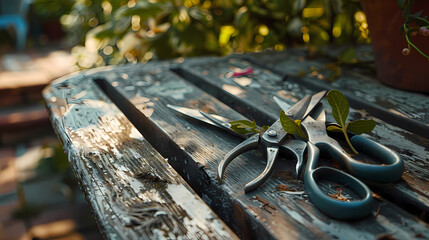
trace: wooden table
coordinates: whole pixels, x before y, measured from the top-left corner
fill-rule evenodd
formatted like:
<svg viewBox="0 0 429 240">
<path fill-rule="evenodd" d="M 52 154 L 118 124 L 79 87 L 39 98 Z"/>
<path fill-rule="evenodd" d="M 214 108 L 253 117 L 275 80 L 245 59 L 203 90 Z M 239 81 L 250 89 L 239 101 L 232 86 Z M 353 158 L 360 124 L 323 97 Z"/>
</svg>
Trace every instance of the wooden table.
<svg viewBox="0 0 429 240">
<path fill-rule="evenodd" d="M 147 238 L 231 239 L 239 237 L 245 239 L 374 239 L 391 236 L 397 239 L 429 238 L 429 96 L 396 90 L 377 83 L 371 64 L 343 66 L 341 78 L 332 83 L 326 81 L 326 72 L 324 67 L 339 50 L 335 47 L 322 57 L 308 60 L 305 49 L 293 49 L 282 52 L 270 52 L 228 56 L 224 58 L 209 57 L 171 60 L 140 64 L 99 68 L 58 79 L 45 89 L 43 94 L 51 114 L 52 123 L 62 143 L 102 232 L 106 238 L 138 239 Z M 376 200 L 372 216 L 356 221 L 339 221 L 329 218 L 318 210 L 304 192 L 302 176 L 298 179 L 291 177 L 295 161 L 281 161 L 268 181 L 256 191 L 244 195 L 243 186 L 261 172 L 265 165 L 262 155 L 255 151 L 242 155 L 228 168 L 226 181 L 220 185 L 216 178 L 216 170 L 219 162 L 241 139 L 181 115 L 165 106 L 171 104 L 199 109 L 234 119 L 253 118 L 260 125 L 272 124 L 277 118 L 280 110 L 271 98 L 276 95 L 292 106 L 299 99 L 318 90 L 339 88 L 348 98 L 352 105 L 351 118 L 372 118 L 378 125 L 368 137 L 394 149 L 405 161 L 405 170 L 402 180 L 393 184 L 369 184 Z M 233 68 L 253 67 L 253 76 L 225 77 Z M 371 57 L 367 46 L 360 46 L 358 52 L 364 60 Z M 289 192 L 278 185 L 286 185 Z"/>
</svg>

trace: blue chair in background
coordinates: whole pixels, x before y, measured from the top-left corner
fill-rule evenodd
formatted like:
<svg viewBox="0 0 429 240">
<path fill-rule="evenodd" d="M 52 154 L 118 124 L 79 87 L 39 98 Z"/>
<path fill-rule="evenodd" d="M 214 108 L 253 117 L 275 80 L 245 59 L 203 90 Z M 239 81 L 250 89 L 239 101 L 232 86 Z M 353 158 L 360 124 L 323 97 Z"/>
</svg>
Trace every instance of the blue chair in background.
<svg viewBox="0 0 429 240">
<path fill-rule="evenodd" d="M 10 27 L 8 26 L 13 26 L 15 30 L 16 34 L 17 44 L 17 50 L 20 51 L 24 50 L 26 46 L 26 42 L 28 29 L 28 25 L 26 20 L 26 16 L 28 11 L 29 5 L 32 0 L 0 0 L 0 29 L 4 29 Z"/>
</svg>

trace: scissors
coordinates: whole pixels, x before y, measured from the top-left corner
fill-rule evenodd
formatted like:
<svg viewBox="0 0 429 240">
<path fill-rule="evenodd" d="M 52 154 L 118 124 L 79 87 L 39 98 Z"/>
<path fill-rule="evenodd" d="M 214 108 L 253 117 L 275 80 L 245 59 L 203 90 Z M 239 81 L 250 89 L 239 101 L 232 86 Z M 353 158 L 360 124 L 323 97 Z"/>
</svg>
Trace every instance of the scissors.
<svg viewBox="0 0 429 240">
<path fill-rule="evenodd" d="M 293 139 L 292 136 L 284 131 L 279 119 L 264 132 L 251 135 L 238 134 L 230 128 L 230 120 L 224 117 L 212 114 L 208 114 L 198 110 L 170 105 L 166 105 L 170 108 L 190 117 L 221 128 L 235 135 L 238 135 L 247 139 L 230 151 L 219 164 L 218 169 L 218 178 L 221 182 L 226 168 L 230 162 L 242 153 L 255 149 L 262 145 L 262 149 L 266 149 L 267 162 L 264 170 L 260 175 L 250 182 L 245 185 L 244 189 L 245 193 L 251 192 L 263 184 L 273 171 L 274 167 L 279 151 L 284 151 L 293 156 L 297 163 L 296 164 L 294 175 L 297 178 L 303 165 L 304 154 L 307 144 L 305 141 L 297 140 Z M 309 105 L 316 106 L 323 98 L 327 91 L 322 91 L 312 96 L 310 95 L 305 97 L 285 112 L 290 117 L 294 120 L 303 118 L 312 111 L 307 109 Z"/>
<path fill-rule="evenodd" d="M 295 176 L 297 177 L 302 169 L 304 153 L 307 149 L 307 163 L 304 177 L 305 189 L 313 203 L 326 214 L 336 219 L 350 219 L 361 218 L 370 214 L 372 210 L 373 200 L 370 189 L 357 178 L 375 182 L 394 182 L 401 178 L 403 170 L 403 163 L 396 153 L 382 145 L 358 135 L 351 135 L 351 141 L 357 150 L 365 153 L 382 161 L 381 165 L 362 163 L 349 156 L 335 139 L 329 137 L 326 131 L 326 120 L 324 108 L 320 101 L 325 96 L 326 90 L 316 94 L 307 96 L 287 110 L 287 104 L 275 97 L 276 102 L 292 120 L 300 119 L 308 140 L 307 141 L 292 139 L 283 129 L 279 119 L 263 133 L 244 136 L 246 140 L 235 147 L 223 158 L 218 167 L 218 177 L 220 181 L 228 164 L 236 157 L 242 153 L 256 148 L 260 145 L 266 149 L 267 164 L 264 170 L 257 178 L 245 185 L 245 192 L 247 193 L 254 190 L 264 183 L 271 173 L 279 151 L 284 150 L 292 154 L 296 160 Z M 361 200 L 344 201 L 335 199 L 323 192 L 318 183 L 323 180 L 328 180 L 350 189 L 359 196 Z M 189 116 L 237 134 L 230 129 L 229 120 L 220 116 L 204 113 L 200 111 L 168 105 L 169 107 Z M 330 167 L 317 167 L 320 152 L 326 153 L 341 163 L 352 175 Z"/>
</svg>

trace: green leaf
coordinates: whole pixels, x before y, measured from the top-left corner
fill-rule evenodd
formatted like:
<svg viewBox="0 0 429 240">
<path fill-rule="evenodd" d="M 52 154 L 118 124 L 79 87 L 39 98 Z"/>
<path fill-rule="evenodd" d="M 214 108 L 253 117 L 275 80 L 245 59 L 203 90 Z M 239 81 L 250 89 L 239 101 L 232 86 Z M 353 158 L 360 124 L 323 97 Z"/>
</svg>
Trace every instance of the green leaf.
<svg viewBox="0 0 429 240">
<path fill-rule="evenodd" d="M 407 17 L 410 13 L 411 5 L 412 4 L 408 3 L 403 10 L 402 15 L 403 18 L 407 18 Z"/>
<path fill-rule="evenodd" d="M 340 127 L 336 126 L 328 126 L 326 130 L 337 132 L 343 132 L 346 141 L 350 147 L 352 151 L 356 154 L 358 153 L 351 143 L 347 133 L 347 130 L 356 134 L 369 133 L 375 128 L 376 122 L 372 120 L 358 120 L 350 122 L 346 124 L 345 123 L 349 113 L 349 104 L 346 98 L 340 91 L 336 90 L 330 90 L 326 96 L 328 101 L 332 108 L 332 113 L 334 118 L 340 125 Z"/>
<path fill-rule="evenodd" d="M 427 20 L 424 19 L 426 18 L 417 17 L 413 17 L 411 16 L 409 17 L 410 19 L 415 21 L 417 25 L 421 27 L 429 25 Z"/>
<path fill-rule="evenodd" d="M 242 120 L 238 120 L 236 121 L 232 121 L 230 122 L 231 126 L 230 128 L 235 131 L 241 134 L 245 134 L 255 132 L 259 132 L 255 121 Z"/>
<path fill-rule="evenodd" d="M 253 120 L 254 121 L 242 120 L 238 120 L 236 121 L 231 121 L 233 122 L 230 122 L 238 125 L 238 127 L 245 128 L 256 128 L 257 126 L 255 121 Z"/>
<path fill-rule="evenodd" d="M 340 91 L 336 90 L 330 90 L 327 95 L 326 97 L 332 109 L 332 113 L 334 118 L 337 122 L 343 129 L 345 126 L 345 122 L 348 116 L 349 112 L 349 104 L 346 98 Z"/>
<path fill-rule="evenodd" d="M 261 130 L 265 131 L 270 127 L 267 125 L 265 125 L 261 127 Z"/>
<path fill-rule="evenodd" d="M 301 129 L 301 121 L 299 120 L 294 121 L 287 116 L 283 110 L 281 110 L 280 115 L 280 121 L 283 128 L 287 133 L 295 135 L 295 134 L 302 138 L 306 139 L 306 137 L 303 133 Z"/>
<path fill-rule="evenodd" d="M 115 32 L 111 28 L 107 28 L 107 29 L 102 30 L 96 33 L 95 36 L 98 39 L 103 40 L 101 39 L 105 39 L 108 38 L 106 39 L 113 38 L 115 36 Z"/>
<path fill-rule="evenodd" d="M 283 128 L 287 133 L 294 134 L 296 133 L 296 129 L 297 127 L 294 121 L 287 116 L 283 110 L 281 110 L 280 115 L 280 121 Z"/>
<path fill-rule="evenodd" d="M 423 12 L 423 10 L 420 10 L 420 11 L 414 14 L 411 14 L 410 17 L 416 17 L 416 18 L 421 16 L 421 15 Z"/>
<path fill-rule="evenodd" d="M 347 127 L 347 131 L 349 131 L 356 134 L 369 133 L 373 130 L 376 125 L 376 122 L 373 120 L 356 120 L 348 123 Z"/>
<path fill-rule="evenodd" d="M 328 131 L 337 132 L 342 132 L 342 129 L 340 127 L 336 126 L 328 126 L 327 129 Z"/>
</svg>

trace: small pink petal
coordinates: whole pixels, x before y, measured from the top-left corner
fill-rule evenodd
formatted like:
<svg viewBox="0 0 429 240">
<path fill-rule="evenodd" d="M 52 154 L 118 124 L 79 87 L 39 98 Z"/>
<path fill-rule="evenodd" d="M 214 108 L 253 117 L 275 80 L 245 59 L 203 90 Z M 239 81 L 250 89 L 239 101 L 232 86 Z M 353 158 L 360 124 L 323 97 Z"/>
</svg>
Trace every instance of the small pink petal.
<svg viewBox="0 0 429 240">
<path fill-rule="evenodd" d="M 249 67 L 238 71 L 234 71 L 232 75 L 232 77 L 237 77 L 245 75 L 252 74 L 253 72 L 253 68 L 251 67 Z"/>
</svg>

